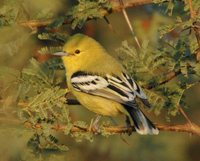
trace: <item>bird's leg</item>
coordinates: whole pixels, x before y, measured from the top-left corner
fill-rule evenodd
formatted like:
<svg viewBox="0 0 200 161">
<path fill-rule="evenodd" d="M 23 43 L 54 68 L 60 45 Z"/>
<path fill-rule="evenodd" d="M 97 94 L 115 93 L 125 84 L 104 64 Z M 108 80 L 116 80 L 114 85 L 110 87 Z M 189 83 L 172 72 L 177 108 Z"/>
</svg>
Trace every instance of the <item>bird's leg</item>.
<svg viewBox="0 0 200 161">
<path fill-rule="evenodd" d="M 91 125 L 90 123 L 90 128 L 88 128 L 92 131 L 95 131 L 96 133 L 100 133 L 99 122 L 102 116 L 101 115 L 97 115 L 94 121 L 92 119 Z"/>
<path fill-rule="evenodd" d="M 126 127 L 130 129 L 131 127 L 131 122 L 129 117 L 127 115 L 126 117 L 126 121 L 125 119 L 126 125 Z M 128 130 L 128 135 L 130 136 L 132 134 L 132 130 Z"/>
<path fill-rule="evenodd" d="M 97 117 L 96 117 L 93 125 L 98 126 L 98 123 L 102 117 L 101 115 L 97 115 Z"/>
</svg>

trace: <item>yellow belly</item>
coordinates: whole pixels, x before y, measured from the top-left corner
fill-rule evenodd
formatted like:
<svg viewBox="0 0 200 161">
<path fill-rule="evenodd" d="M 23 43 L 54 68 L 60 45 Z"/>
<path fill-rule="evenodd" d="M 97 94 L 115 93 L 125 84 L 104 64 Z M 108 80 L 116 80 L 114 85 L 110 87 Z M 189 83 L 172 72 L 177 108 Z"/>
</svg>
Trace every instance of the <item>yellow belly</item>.
<svg viewBox="0 0 200 161">
<path fill-rule="evenodd" d="M 73 92 L 74 95 L 80 103 L 84 106 L 89 110 L 95 113 L 106 116 L 116 116 L 123 113 L 127 114 L 127 113 L 121 104 L 111 100 L 97 96 L 95 96 L 88 94 L 76 91 Z"/>
</svg>

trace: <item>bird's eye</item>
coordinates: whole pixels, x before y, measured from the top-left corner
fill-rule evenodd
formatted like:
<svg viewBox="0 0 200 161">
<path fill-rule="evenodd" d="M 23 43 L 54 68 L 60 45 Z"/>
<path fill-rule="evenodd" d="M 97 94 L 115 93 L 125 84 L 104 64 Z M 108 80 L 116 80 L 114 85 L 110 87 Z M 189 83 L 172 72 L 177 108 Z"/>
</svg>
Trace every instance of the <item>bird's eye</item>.
<svg viewBox="0 0 200 161">
<path fill-rule="evenodd" d="M 75 53 L 78 54 L 80 53 L 80 50 L 76 49 L 78 50 L 75 50 Z"/>
</svg>

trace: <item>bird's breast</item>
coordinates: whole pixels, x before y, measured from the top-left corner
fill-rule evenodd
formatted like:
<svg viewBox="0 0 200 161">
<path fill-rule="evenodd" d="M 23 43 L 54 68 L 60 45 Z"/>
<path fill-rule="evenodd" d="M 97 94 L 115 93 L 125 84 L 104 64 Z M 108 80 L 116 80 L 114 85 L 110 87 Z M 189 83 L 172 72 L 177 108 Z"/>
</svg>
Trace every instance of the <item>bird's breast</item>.
<svg viewBox="0 0 200 161">
<path fill-rule="evenodd" d="M 116 102 L 102 97 L 96 96 L 95 96 L 88 94 L 76 91 L 73 92 L 74 95 L 81 104 L 89 110 L 95 113 L 106 116 L 116 116 L 122 113 L 124 113 L 123 110 L 124 112 L 123 106 L 119 103 Z"/>
</svg>

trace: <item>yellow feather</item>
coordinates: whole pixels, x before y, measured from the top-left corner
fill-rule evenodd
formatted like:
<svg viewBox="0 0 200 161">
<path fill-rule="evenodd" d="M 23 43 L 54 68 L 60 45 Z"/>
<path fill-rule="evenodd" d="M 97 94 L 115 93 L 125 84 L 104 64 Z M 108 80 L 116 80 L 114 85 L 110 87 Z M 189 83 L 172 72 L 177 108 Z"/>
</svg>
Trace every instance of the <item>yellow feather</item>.
<svg viewBox="0 0 200 161">
<path fill-rule="evenodd" d="M 98 114 L 106 116 L 116 116 L 123 113 L 124 114 L 129 115 L 127 111 L 124 109 L 122 105 L 114 101 L 104 98 L 97 96 L 95 96 L 80 92 L 76 91 L 73 92 L 73 93 L 76 97 L 81 103 L 81 104 L 91 111 Z"/>
</svg>

